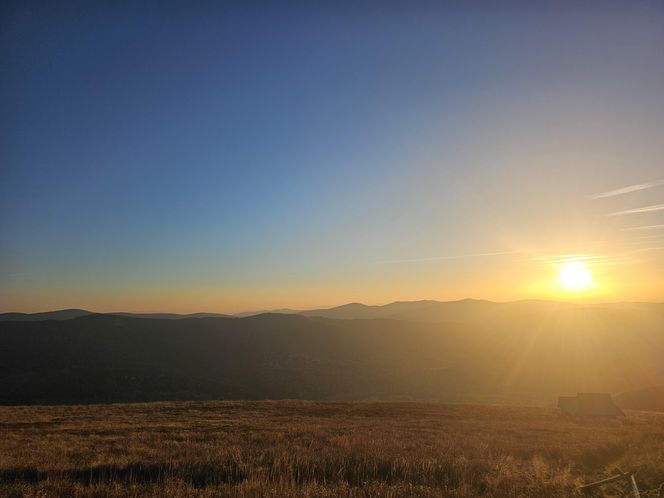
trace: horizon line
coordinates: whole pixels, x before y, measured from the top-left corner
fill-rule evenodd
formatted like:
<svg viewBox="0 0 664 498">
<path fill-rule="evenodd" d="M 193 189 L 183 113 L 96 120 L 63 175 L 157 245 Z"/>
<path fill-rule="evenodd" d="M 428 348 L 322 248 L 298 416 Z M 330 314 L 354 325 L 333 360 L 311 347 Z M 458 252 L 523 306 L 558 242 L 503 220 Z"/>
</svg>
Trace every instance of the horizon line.
<svg viewBox="0 0 664 498">
<path fill-rule="evenodd" d="M 397 300 L 379 304 L 366 304 L 358 301 L 346 302 L 337 305 L 298 309 L 282 307 L 260 310 L 251 310 L 235 312 L 205 311 L 181 312 L 165 311 L 94 311 L 83 308 L 71 307 L 39 311 L 0 311 L 0 314 L 9 314 L 13 313 L 27 315 L 68 311 L 82 311 L 92 314 L 114 315 L 126 313 L 131 314 L 168 314 L 184 316 L 200 314 L 216 314 L 231 317 L 237 317 L 244 314 L 264 314 L 268 313 L 283 314 L 297 314 L 310 311 L 323 310 L 330 310 L 351 305 L 359 305 L 369 307 L 382 307 L 402 303 L 419 303 L 424 302 L 441 303 L 456 303 L 468 301 L 486 302 L 496 304 L 507 304 L 529 302 L 540 302 L 566 304 L 582 306 L 595 305 L 640 304 L 664 304 L 664 301 L 595 301 L 555 299 L 527 298 L 503 301 L 469 297 L 460 299 L 448 300 L 427 299 L 407 300 Z M 285 310 L 291 311 L 294 313 L 278 313 Z"/>
</svg>

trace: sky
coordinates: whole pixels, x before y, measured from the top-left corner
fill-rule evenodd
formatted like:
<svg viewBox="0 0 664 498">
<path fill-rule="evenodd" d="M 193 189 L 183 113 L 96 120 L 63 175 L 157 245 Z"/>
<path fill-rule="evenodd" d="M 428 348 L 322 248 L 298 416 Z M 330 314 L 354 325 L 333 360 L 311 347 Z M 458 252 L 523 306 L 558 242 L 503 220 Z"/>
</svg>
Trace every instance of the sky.
<svg viewBox="0 0 664 498">
<path fill-rule="evenodd" d="M 377 305 L 397 300 L 482 298 L 501 301 L 536 298 L 596 301 L 664 301 L 664 5 L 660 2 L 265 2 L 20 2 L 4 2 L 0 16 L 0 311 L 33 311 L 75 307 L 101 311 L 234 312 L 257 309 L 319 307 L 357 301 Z M 584 265 L 592 274 L 592 284 L 580 292 L 561 287 L 558 276 L 568 263 Z"/>
</svg>

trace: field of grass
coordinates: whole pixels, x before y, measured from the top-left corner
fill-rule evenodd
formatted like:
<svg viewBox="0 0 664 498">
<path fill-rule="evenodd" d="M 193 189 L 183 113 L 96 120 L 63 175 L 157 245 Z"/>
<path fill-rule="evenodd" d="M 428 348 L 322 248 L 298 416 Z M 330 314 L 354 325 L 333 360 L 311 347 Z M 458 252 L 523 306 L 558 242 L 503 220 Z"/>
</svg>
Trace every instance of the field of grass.
<svg viewBox="0 0 664 498">
<path fill-rule="evenodd" d="M 576 421 L 560 417 L 554 409 L 400 403 L 328 403 L 291 401 L 287 402 L 193 402 L 41 407 L 0 407 L 0 497 L 88 496 L 135 497 L 237 496 L 244 497 L 270 497 L 283 496 L 316 497 L 538 496 L 563 497 L 579 496 L 578 485 L 611 475 L 616 467 L 635 472 L 641 489 L 654 489 L 664 481 L 664 414 L 629 412 L 626 420 L 596 420 Z M 621 496 L 620 484 L 603 489 L 603 496 Z"/>
</svg>

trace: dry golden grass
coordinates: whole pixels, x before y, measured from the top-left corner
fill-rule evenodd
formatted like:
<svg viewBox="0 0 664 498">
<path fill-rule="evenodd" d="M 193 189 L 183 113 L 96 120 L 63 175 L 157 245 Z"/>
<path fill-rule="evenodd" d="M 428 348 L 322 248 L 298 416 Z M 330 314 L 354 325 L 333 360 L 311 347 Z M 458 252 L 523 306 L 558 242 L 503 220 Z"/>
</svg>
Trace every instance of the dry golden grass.
<svg viewBox="0 0 664 498">
<path fill-rule="evenodd" d="M 400 403 L 330 403 L 290 402 L 194 402 L 52 407 L 0 407 L 0 496 L 79 496 L 146 497 L 229 496 L 252 497 L 289 496 L 316 497 L 539 496 L 562 497 L 578 496 L 578 484 L 605 477 L 617 466 L 637 473 L 637 479 L 642 489 L 654 488 L 664 481 L 664 415 L 630 412 L 626 420 L 596 420 L 576 421 L 559 417 L 554 409 Z M 605 495 L 620 496 L 620 485 L 602 490 Z"/>
</svg>

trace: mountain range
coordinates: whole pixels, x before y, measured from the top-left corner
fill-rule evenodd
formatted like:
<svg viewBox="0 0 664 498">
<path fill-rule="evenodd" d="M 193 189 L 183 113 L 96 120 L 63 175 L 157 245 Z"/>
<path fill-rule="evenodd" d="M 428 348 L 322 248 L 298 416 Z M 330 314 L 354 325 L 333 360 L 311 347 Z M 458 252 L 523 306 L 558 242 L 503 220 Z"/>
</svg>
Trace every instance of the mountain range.
<svg viewBox="0 0 664 498">
<path fill-rule="evenodd" d="M 468 321 L 479 322 L 516 314 L 535 312 L 548 312 L 566 309 L 593 309 L 604 308 L 608 310 L 623 310 L 627 309 L 659 312 L 664 314 L 664 303 L 621 303 L 579 304 L 567 302 L 536 300 L 527 300 L 502 303 L 475 299 L 465 299 L 456 301 L 439 301 L 431 300 L 409 301 L 399 301 L 384 305 L 367 305 L 359 303 L 350 303 L 335 307 L 307 310 L 281 309 L 242 312 L 234 314 L 227 314 L 203 312 L 186 314 L 164 313 L 109 312 L 105 314 L 139 318 L 168 319 L 229 317 L 242 318 L 268 313 L 277 314 L 296 314 L 304 316 L 343 319 L 390 319 L 431 322 Z M 32 313 L 0 313 L 0 321 L 23 321 L 66 320 L 99 313 L 80 309 L 65 309 L 56 311 Z"/>
</svg>

